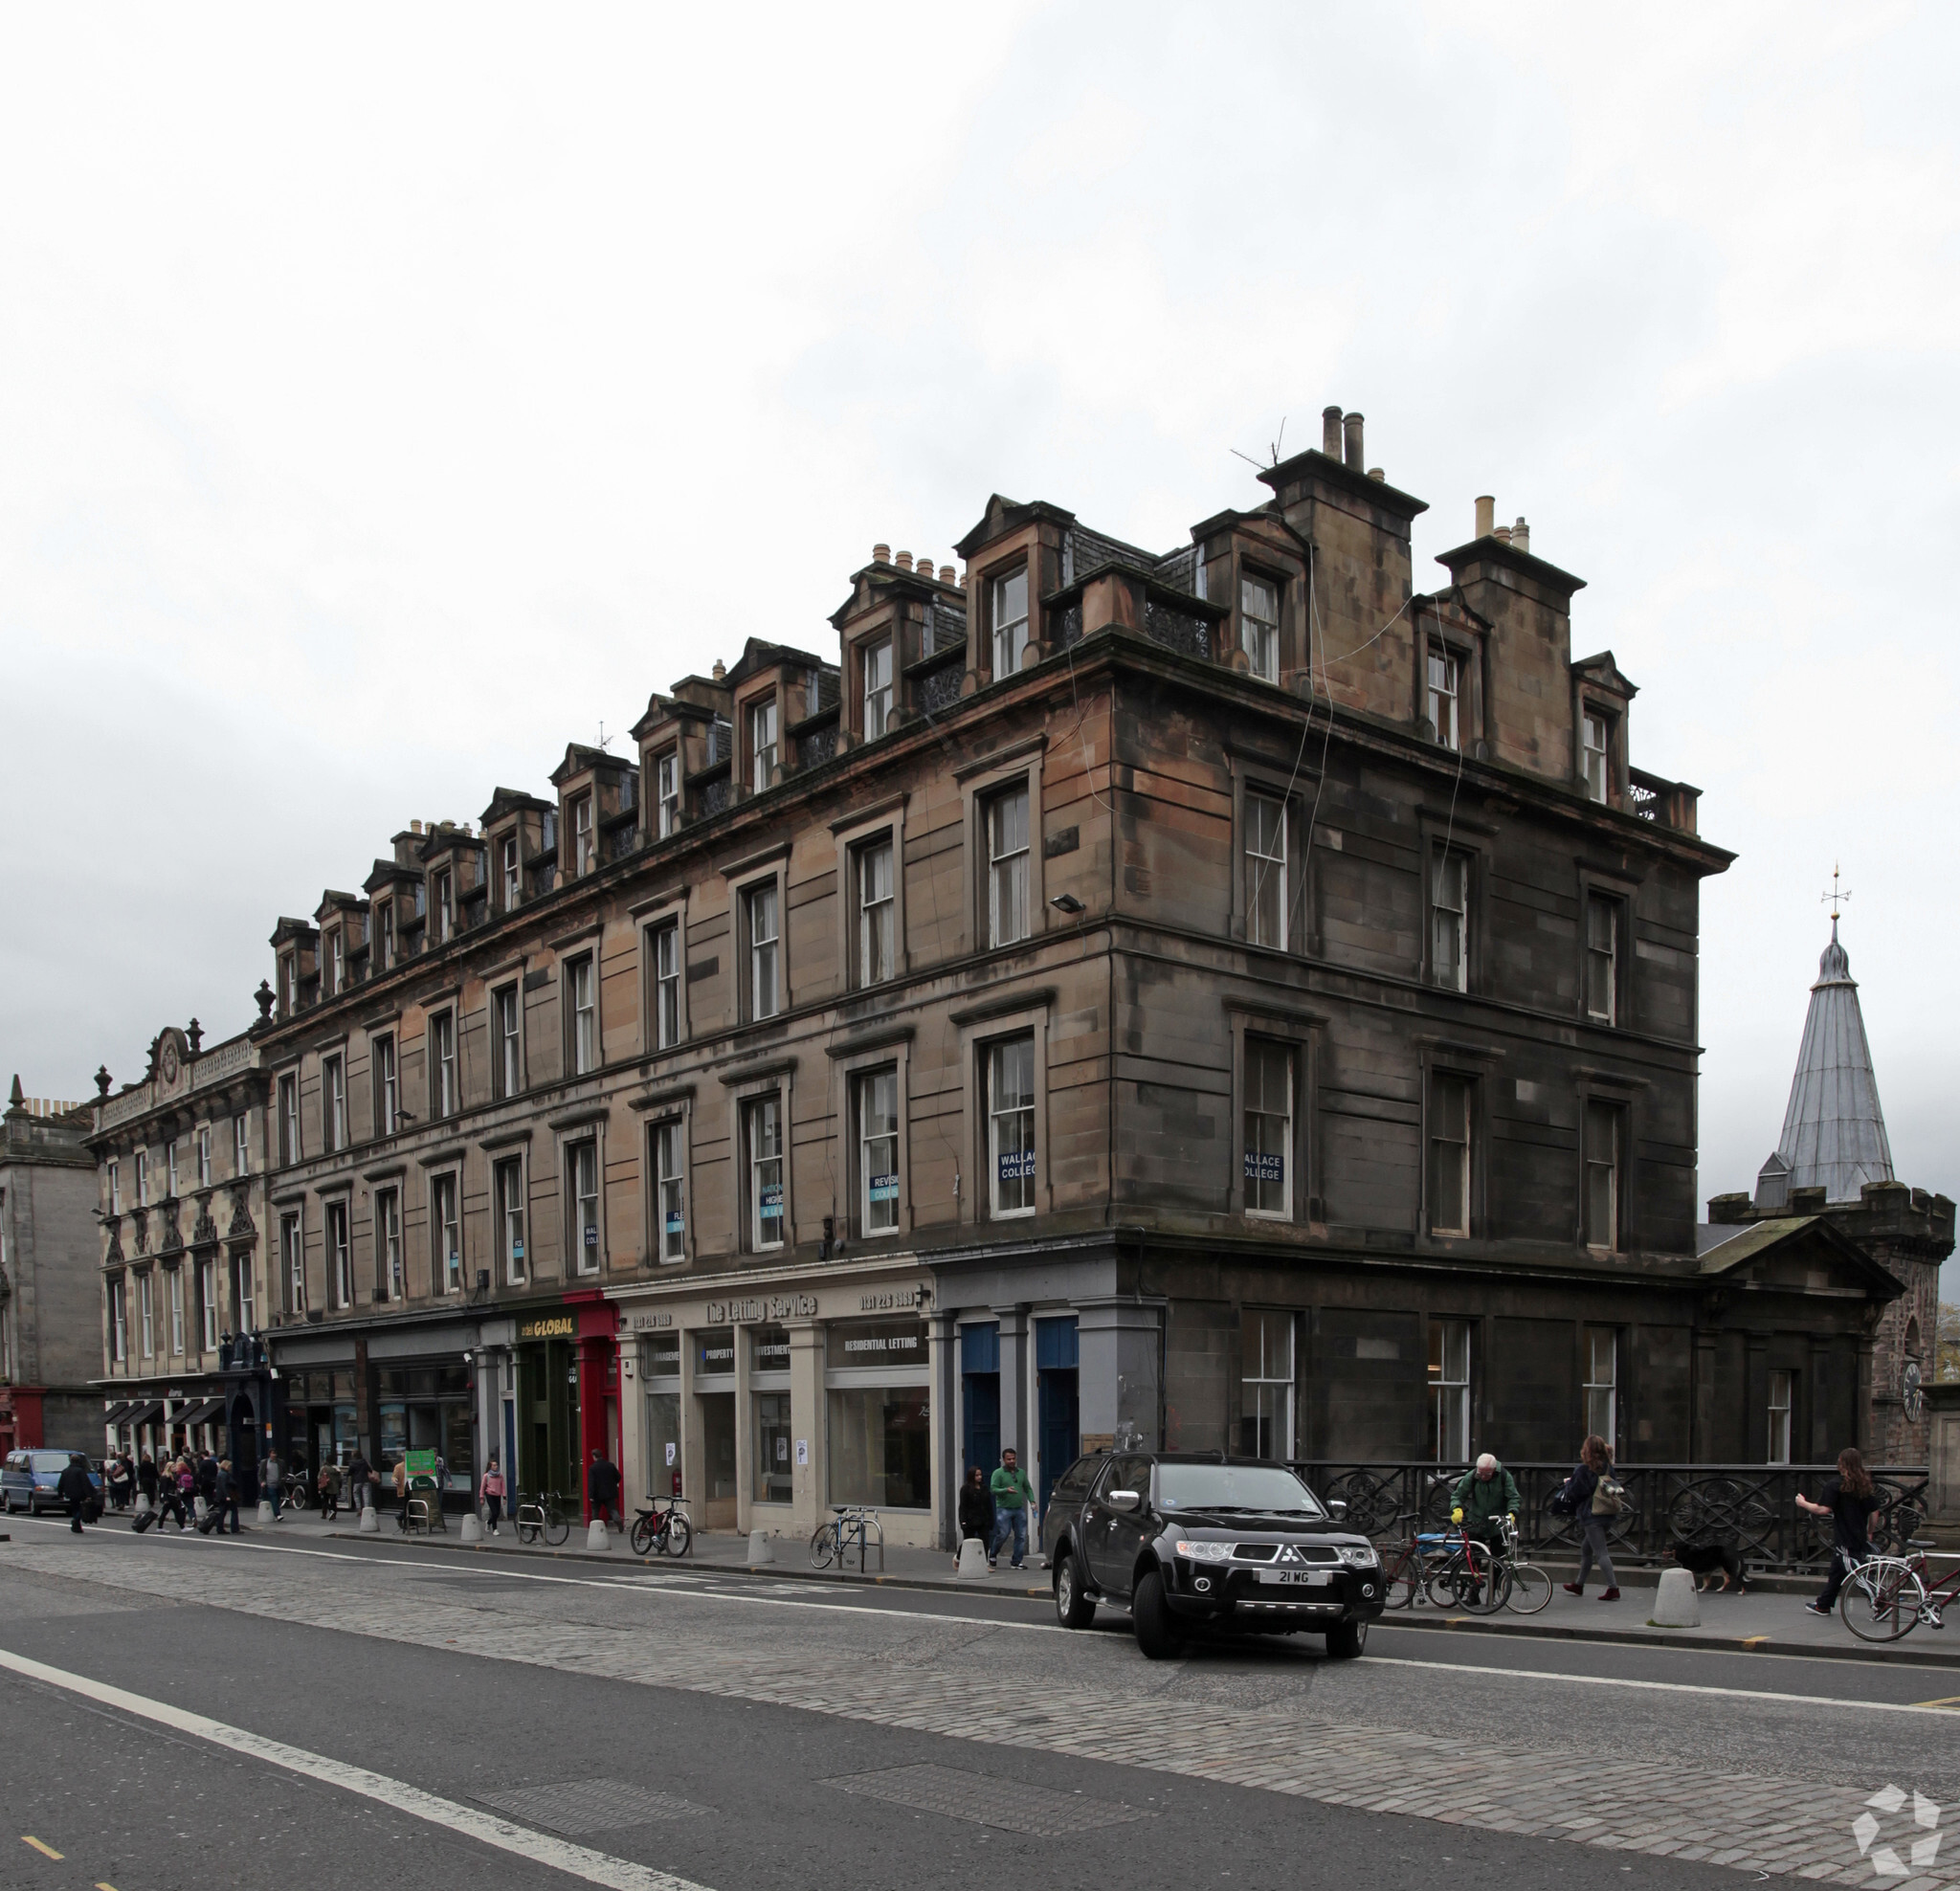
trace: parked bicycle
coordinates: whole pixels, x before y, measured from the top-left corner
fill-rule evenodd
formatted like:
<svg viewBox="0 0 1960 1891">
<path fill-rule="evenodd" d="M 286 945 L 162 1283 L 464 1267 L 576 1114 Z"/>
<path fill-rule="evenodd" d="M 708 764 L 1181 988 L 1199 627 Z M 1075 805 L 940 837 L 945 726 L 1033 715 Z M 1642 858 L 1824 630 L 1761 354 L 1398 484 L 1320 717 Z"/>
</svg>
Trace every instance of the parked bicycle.
<svg viewBox="0 0 1960 1891">
<path fill-rule="evenodd" d="M 813 1567 L 823 1570 L 835 1561 L 839 1569 L 843 1569 L 850 1549 L 855 1543 L 858 1556 L 860 1572 L 868 1569 L 867 1555 L 869 1547 L 876 1546 L 883 1566 L 882 1531 L 878 1510 L 864 1506 L 834 1504 L 832 1521 L 818 1526 L 812 1539 L 810 1552 Z"/>
<path fill-rule="evenodd" d="M 635 1507 L 635 1521 L 632 1528 L 630 1542 L 633 1552 L 641 1556 L 657 1553 L 679 1558 L 687 1555 L 691 1547 L 692 1524 L 683 1507 L 687 1500 L 679 1497 L 668 1500 L 663 1510 L 660 1498 L 649 1495 L 647 1508 Z"/>
<path fill-rule="evenodd" d="M 520 1542 L 526 1545 L 535 1544 L 542 1535 L 546 1543 L 554 1547 L 565 1543 L 569 1535 L 569 1524 L 560 1507 L 563 1499 L 556 1491 L 519 1497 L 513 1520 Z"/>
<path fill-rule="evenodd" d="M 280 1480 L 282 1505 L 298 1510 L 304 1510 L 312 1504 L 315 1496 L 305 1471 L 301 1467 L 288 1472 Z"/>
<path fill-rule="evenodd" d="M 1535 1613 L 1549 1604 L 1552 1584 L 1544 1568 L 1519 1559 L 1517 1525 L 1506 1518 L 1501 1524 L 1502 1543 L 1494 1546 L 1458 1528 L 1449 1552 L 1427 1566 L 1425 1589 L 1429 1601 L 1437 1607 L 1457 1607 L 1472 1614 L 1488 1615 L 1507 1607 L 1518 1613 Z"/>
<path fill-rule="evenodd" d="M 1875 1555 L 1853 1568 L 1838 1594 L 1838 1614 L 1844 1626 L 1862 1640 L 1884 1643 L 1902 1638 L 1922 1623 L 1935 1630 L 1943 1629 L 1945 1609 L 1960 1601 L 1960 1562 L 1936 1580 L 1925 1559 L 1926 1540 L 1911 1540 L 1904 1555 Z"/>
</svg>

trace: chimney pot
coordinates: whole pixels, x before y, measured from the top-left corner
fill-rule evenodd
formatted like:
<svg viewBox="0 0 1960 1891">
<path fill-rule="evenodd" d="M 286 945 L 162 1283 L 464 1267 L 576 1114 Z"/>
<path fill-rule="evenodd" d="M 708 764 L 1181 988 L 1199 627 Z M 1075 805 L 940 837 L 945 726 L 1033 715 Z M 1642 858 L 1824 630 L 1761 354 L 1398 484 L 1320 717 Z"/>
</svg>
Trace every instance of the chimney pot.
<svg viewBox="0 0 1960 1891">
<path fill-rule="evenodd" d="M 1519 516 L 1512 530 L 1511 541 L 1514 548 L 1524 551 L 1529 551 L 1529 530 L 1526 521 L 1523 516 Z"/>
<path fill-rule="evenodd" d="M 907 550 L 901 550 L 897 554 L 894 562 L 899 569 L 909 572 L 913 567 L 912 554 Z"/>
<path fill-rule="evenodd" d="M 1509 528 L 1498 526 L 1494 528 L 1492 536 L 1499 542 L 1509 545 L 1511 538 Z"/>
<path fill-rule="evenodd" d="M 1364 469 L 1364 417 L 1359 412 L 1349 412 L 1343 416 L 1343 426 L 1345 444 L 1345 464 L 1358 472 Z"/>
<path fill-rule="evenodd" d="M 720 682 L 725 679 L 726 672 L 724 663 L 718 657 L 713 663 L 711 671 L 711 677 L 714 681 Z"/>
<path fill-rule="evenodd" d="M 1478 496 L 1475 501 L 1475 515 L 1476 521 L 1474 538 L 1481 539 L 1492 535 L 1494 526 L 1494 496 Z"/>
<path fill-rule="evenodd" d="M 1329 406 L 1323 411 L 1323 451 L 1325 456 L 1339 459 L 1342 453 L 1342 410 L 1337 406 Z"/>
<path fill-rule="evenodd" d="M 873 564 L 883 565 L 890 563 L 890 548 L 888 545 L 882 543 L 875 545 L 873 554 Z"/>
<path fill-rule="evenodd" d="M 1384 469 L 1377 467 L 1368 469 L 1367 477 L 1372 480 L 1385 481 L 1385 474 Z"/>
<path fill-rule="evenodd" d="M 420 835 L 423 830 L 423 825 L 420 819 L 412 819 L 410 826 L 410 832 L 413 834 Z"/>
<path fill-rule="evenodd" d="M 955 585 L 957 581 L 956 567 L 948 563 L 939 567 L 939 578 L 941 583 L 950 586 Z"/>
</svg>

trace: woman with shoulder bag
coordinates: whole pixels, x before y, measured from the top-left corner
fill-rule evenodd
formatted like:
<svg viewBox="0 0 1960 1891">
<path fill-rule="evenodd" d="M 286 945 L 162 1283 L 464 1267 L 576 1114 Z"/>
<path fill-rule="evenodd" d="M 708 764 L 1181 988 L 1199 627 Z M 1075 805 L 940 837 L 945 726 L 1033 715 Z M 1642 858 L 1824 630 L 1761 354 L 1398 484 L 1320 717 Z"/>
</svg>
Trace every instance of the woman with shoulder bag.
<svg viewBox="0 0 1960 1891">
<path fill-rule="evenodd" d="M 1612 1477 L 1613 1450 L 1599 1435 L 1589 1435 L 1584 1441 L 1578 1461 L 1562 1496 L 1581 1532 L 1580 1554 L 1576 1580 L 1562 1585 L 1569 1593 L 1582 1597 L 1592 1566 L 1596 1561 L 1606 1586 L 1597 1599 L 1603 1602 L 1618 1601 L 1620 1592 L 1607 1543 L 1606 1524 L 1620 1509 L 1620 1487 Z"/>
</svg>

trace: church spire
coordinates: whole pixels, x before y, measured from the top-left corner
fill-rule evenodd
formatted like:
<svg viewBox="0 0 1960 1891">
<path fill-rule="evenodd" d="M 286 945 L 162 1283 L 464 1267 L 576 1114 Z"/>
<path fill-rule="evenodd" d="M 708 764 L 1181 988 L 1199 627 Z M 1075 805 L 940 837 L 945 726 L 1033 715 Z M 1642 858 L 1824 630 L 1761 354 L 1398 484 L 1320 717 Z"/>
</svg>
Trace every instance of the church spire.
<svg viewBox="0 0 1960 1891">
<path fill-rule="evenodd" d="M 1848 956 L 1837 936 L 1839 896 L 1834 886 L 1831 941 L 1821 955 L 1777 1152 L 1789 1169 L 1789 1189 L 1823 1187 L 1827 1202 L 1857 1201 L 1864 1184 L 1893 1180 L 1892 1162 L 1855 982 L 1849 974 Z"/>
</svg>

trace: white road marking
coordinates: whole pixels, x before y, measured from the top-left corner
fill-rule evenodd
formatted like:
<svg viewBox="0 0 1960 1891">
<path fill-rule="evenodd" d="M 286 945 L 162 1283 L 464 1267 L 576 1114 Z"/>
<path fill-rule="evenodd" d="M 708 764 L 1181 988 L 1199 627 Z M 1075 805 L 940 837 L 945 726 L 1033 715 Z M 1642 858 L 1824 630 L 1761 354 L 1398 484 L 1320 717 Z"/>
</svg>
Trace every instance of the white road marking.
<svg viewBox="0 0 1960 1891">
<path fill-rule="evenodd" d="M 706 1891 L 690 1880 L 525 1828 L 513 1821 L 429 1793 L 401 1781 L 334 1760 L 0 1649 L 0 1667 L 206 1741 L 240 1754 L 375 1801 L 390 1809 L 612 1891 Z"/>
</svg>

